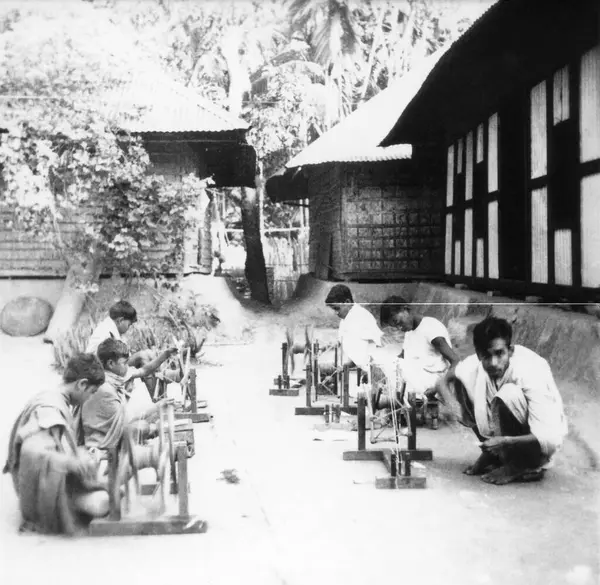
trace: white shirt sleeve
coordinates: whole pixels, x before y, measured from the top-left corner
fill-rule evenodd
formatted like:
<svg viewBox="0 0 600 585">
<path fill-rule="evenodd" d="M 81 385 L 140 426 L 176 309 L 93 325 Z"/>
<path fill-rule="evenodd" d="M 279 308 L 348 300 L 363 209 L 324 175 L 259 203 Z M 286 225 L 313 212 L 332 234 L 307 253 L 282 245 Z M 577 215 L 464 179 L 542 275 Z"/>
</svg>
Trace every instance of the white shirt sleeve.
<svg viewBox="0 0 600 585">
<path fill-rule="evenodd" d="M 423 324 L 425 327 L 423 333 L 429 343 L 434 339 L 441 337 L 447 341 L 448 345 L 451 345 L 450 341 L 450 337 L 447 329 L 445 325 L 438 320 L 434 318 L 427 318 Z"/>
<path fill-rule="evenodd" d="M 122 339 L 113 320 L 109 317 L 107 317 L 96 326 L 89 340 L 86 348 L 86 352 L 95 354 L 99 345 L 105 340 L 111 337 L 118 340 Z"/>
</svg>

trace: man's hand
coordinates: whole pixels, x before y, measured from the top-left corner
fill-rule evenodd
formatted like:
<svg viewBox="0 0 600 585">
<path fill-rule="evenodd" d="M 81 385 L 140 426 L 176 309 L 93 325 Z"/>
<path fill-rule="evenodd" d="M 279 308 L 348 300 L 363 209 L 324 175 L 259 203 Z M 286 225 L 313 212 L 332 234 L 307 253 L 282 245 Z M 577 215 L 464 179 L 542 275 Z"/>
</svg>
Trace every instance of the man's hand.
<svg viewBox="0 0 600 585">
<path fill-rule="evenodd" d="M 179 352 L 179 348 L 177 347 L 171 347 L 167 349 L 166 348 L 165 352 L 167 355 L 167 357 L 170 357 L 178 353 Z"/>
<path fill-rule="evenodd" d="M 69 468 L 70 472 L 77 476 L 81 481 L 90 480 L 94 480 L 97 476 L 99 463 L 86 451 L 79 450 L 76 456 L 73 457 L 69 463 Z"/>
<path fill-rule="evenodd" d="M 482 451 L 486 453 L 490 453 L 495 455 L 499 455 L 504 447 L 507 445 L 508 441 L 506 437 L 493 437 L 488 439 L 480 444 Z"/>
<path fill-rule="evenodd" d="M 172 398 L 163 398 L 156 402 L 155 405 L 157 409 L 157 410 L 162 407 L 164 407 L 175 404 L 175 400 Z"/>
<path fill-rule="evenodd" d="M 427 399 L 435 399 L 438 394 L 438 390 L 437 385 L 433 387 L 428 389 L 424 393 Z"/>
</svg>

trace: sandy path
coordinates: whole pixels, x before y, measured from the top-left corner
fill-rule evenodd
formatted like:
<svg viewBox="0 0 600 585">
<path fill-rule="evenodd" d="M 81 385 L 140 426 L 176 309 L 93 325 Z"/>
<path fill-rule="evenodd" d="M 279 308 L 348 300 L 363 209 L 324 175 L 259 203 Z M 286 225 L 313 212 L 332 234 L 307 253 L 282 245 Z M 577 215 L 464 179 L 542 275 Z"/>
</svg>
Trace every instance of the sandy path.
<svg viewBox="0 0 600 585">
<path fill-rule="evenodd" d="M 459 429 L 445 427 L 435 432 L 422 432 L 421 443 L 433 447 L 435 461 L 427 465 L 428 489 L 420 491 L 375 491 L 372 481 L 384 471 L 377 463 L 343 463 L 341 451 L 355 446 L 355 434 L 349 434 L 346 442 L 313 442 L 314 417 L 294 417 L 293 406 L 303 399 L 269 397 L 267 390 L 279 365 L 279 334 L 271 327 L 259 331 L 253 345 L 206 347 L 205 363 L 199 369 L 200 392 L 215 417 L 213 424 L 196 425 L 197 455 L 191 460 L 192 510 L 210 522 L 207 535 L 73 540 L 17 534 L 18 514 L 10 478 L 0 479 L 0 579 L 1 583 L 33 582 L 43 577 L 45 585 L 125 583 L 130 577 L 146 584 L 172 582 L 288 584 L 363 583 L 388 579 L 409 584 L 588 585 L 598 582 L 597 484 L 594 476 L 576 473 L 563 461 L 542 483 L 494 488 L 459 472 L 478 452 L 472 438 Z M 8 428 L 20 406 L 46 376 L 51 351 L 37 340 L 17 340 L 0 336 L 0 352 L 6 400 L 0 415 L 0 443 L 4 448 Z M 235 468 L 241 481 L 234 485 L 218 480 L 221 470 Z"/>
</svg>

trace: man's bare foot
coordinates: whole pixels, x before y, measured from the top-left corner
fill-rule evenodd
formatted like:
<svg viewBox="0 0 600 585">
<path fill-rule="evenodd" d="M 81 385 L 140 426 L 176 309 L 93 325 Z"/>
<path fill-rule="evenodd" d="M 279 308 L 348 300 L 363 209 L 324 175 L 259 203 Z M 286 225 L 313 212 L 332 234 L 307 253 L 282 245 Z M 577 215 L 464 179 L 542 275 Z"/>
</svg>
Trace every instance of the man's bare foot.
<svg viewBox="0 0 600 585">
<path fill-rule="evenodd" d="M 479 457 L 474 464 L 466 468 L 463 472 L 465 475 L 475 476 L 484 474 L 502 465 L 500 461 L 496 456 L 486 453 L 482 453 Z"/>
<path fill-rule="evenodd" d="M 482 475 L 482 481 L 495 485 L 505 485 L 514 482 L 527 482 L 540 481 L 544 476 L 544 470 L 520 469 L 508 465 L 504 465 Z"/>
</svg>

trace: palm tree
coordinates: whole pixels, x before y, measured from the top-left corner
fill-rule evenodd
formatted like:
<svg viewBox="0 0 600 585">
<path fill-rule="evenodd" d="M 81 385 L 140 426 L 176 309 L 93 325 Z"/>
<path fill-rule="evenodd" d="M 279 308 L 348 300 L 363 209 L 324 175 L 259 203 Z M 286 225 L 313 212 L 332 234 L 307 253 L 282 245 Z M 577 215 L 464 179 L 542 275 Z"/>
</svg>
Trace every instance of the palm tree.
<svg viewBox="0 0 600 585">
<path fill-rule="evenodd" d="M 310 60 L 320 65 L 325 75 L 324 84 L 326 89 L 325 95 L 335 96 L 334 108 L 328 108 L 329 118 L 325 123 L 326 129 L 352 111 L 354 89 L 361 68 L 362 54 L 362 46 L 357 25 L 357 17 L 363 6 L 355 0 L 289 0 L 286 4 L 291 32 L 306 41 L 310 48 Z"/>
</svg>

